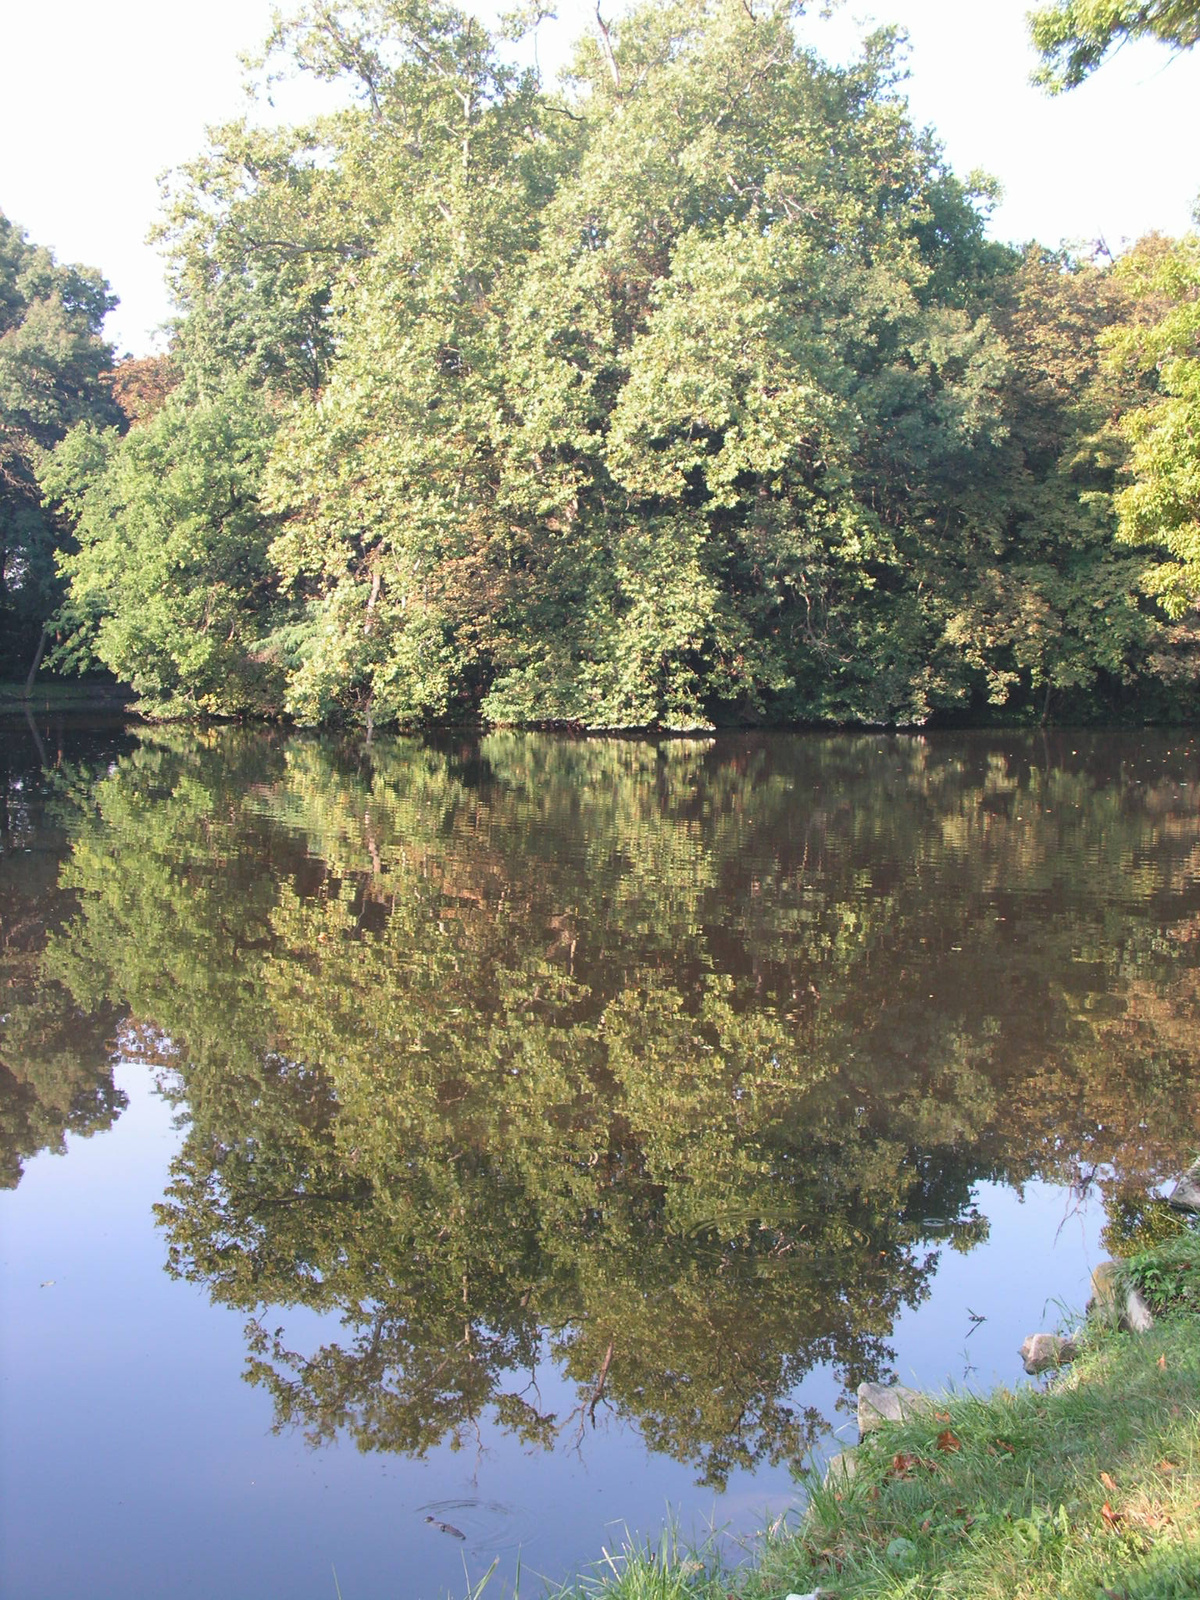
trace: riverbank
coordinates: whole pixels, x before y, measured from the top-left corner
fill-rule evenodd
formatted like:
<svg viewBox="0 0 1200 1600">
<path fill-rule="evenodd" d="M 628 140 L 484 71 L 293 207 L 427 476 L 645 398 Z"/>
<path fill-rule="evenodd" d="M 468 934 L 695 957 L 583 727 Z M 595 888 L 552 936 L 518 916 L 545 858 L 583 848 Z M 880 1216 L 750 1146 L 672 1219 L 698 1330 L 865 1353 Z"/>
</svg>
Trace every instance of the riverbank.
<svg viewBox="0 0 1200 1600">
<path fill-rule="evenodd" d="M 619 1558 L 585 1587 L 611 1600 L 775 1600 L 816 1595 L 822 1600 L 1002 1600 L 1181 1600 L 1200 1591 L 1200 1315 L 1178 1311 L 1143 1335 L 1091 1328 L 1076 1362 L 1048 1386 L 935 1400 L 923 1415 L 869 1433 L 854 1455 L 854 1475 L 815 1484 L 802 1522 L 765 1533 L 753 1564 L 730 1573 L 664 1550 Z"/>
</svg>

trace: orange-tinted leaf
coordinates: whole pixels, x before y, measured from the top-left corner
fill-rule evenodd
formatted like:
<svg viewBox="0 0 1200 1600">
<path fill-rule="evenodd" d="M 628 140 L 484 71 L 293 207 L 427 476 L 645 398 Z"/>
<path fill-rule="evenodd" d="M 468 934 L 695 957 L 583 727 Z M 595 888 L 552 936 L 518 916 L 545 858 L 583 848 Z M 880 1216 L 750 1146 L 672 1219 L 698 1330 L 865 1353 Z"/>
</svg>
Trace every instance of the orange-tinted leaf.
<svg viewBox="0 0 1200 1600">
<path fill-rule="evenodd" d="M 944 1452 L 956 1452 L 962 1448 L 961 1442 L 949 1428 L 939 1434 L 936 1441 L 937 1449 Z"/>
<path fill-rule="evenodd" d="M 1165 1353 L 1158 1358 L 1157 1367 L 1161 1370 L 1165 1370 L 1167 1366 Z"/>
<path fill-rule="evenodd" d="M 1102 1485 L 1110 1494 L 1117 1492 L 1117 1484 L 1110 1474 L 1102 1471 L 1099 1475 Z"/>
<path fill-rule="evenodd" d="M 1116 1528 L 1122 1520 L 1122 1514 L 1113 1510 L 1109 1503 L 1106 1501 L 1102 1508 L 1102 1516 L 1105 1523 L 1109 1528 Z"/>
</svg>

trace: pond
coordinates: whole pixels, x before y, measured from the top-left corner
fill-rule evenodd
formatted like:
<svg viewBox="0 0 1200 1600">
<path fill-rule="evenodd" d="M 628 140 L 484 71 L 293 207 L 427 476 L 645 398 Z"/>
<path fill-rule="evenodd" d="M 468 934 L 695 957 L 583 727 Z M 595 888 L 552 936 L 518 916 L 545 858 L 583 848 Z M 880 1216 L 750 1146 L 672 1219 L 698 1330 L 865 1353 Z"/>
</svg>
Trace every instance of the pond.
<svg viewBox="0 0 1200 1600">
<path fill-rule="evenodd" d="M 227 728 L 193 731 L 46 718 L 0 727 L 0 1295 L 0 1590 L 15 1597 L 290 1596 L 290 1600 L 463 1595 L 498 1561 L 492 1589 L 534 1594 L 672 1518 L 685 1536 L 735 1541 L 803 1504 L 805 1470 L 854 1437 L 851 1393 L 864 1378 L 976 1386 L 1018 1381 L 1020 1339 L 1083 1307 L 1091 1265 L 1154 1224 L 1147 1197 L 1191 1159 L 1200 1136 L 1200 751 L 1189 733 L 733 735 L 660 741 L 511 734 L 354 742 Z"/>
</svg>

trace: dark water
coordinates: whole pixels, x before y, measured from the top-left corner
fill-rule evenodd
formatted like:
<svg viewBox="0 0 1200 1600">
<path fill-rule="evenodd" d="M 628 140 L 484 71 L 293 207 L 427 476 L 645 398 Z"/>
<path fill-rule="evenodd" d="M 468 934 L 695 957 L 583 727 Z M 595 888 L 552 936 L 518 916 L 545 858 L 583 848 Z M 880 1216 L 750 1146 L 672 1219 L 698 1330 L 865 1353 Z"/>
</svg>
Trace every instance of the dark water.
<svg viewBox="0 0 1200 1600">
<path fill-rule="evenodd" d="M 711 1518 L 737 1535 L 802 1502 L 801 1469 L 853 1435 L 844 1395 L 866 1377 L 975 1384 L 1017 1380 L 1016 1344 L 1085 1298 L 1089 1265 L 1158 1224 L 1148 1196 L 1200 1143 L 1200 753 L 1188 735 L 726 737 L 664 743 L 515 736 L 355 745 L 228 730 L 203 733 L 43 723 L 0 726 L 0 1292 L 0 1589 L 7 1596 L 332 1596 L 373 1597 L 463 1595 L 499 1556 L 498 1583 L 570 1576 L 632 1530 L 656 1535 L 669 1506 L 689 1532 Z"/>
</svg>

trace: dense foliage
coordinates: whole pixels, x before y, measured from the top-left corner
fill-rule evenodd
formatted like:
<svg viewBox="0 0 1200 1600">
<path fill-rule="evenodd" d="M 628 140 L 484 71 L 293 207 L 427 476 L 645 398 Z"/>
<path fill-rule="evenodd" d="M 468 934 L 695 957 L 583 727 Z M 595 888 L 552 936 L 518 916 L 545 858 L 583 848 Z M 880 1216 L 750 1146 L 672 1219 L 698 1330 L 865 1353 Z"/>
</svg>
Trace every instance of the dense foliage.
<svg viewBox="0 0 1200 1600">
<path fill-rule="evenodd" d="M 1178 49 L 1188 49 L 1200 41 L 1200 4 L 1195 0 L 1056 0 L 1029 13 L 1030 33 L 1043 61 L 1036 79 L 1054 94 L 1079 85 L 1097 68 L 1112 49 L 1128 39 L 1151 38 Z"/>
<path fill-rule="evenodd" d="M 21 230 L 0 212 L 0 676 L 26 675 L 38 651 L 43 625 L 63 597 L 54 557 L 68 531 L 44 506 L 36 472 L 45 453 L 81 421 L 104 427 L 121 418 L 102 373 L 112 365 L 112 351 L 100 335 L 104 316 L 116 303 L 105 281 L 92 269 L 58 264 L 49 250 L 32 244 Z"/>
<path fill-rule="evenodd" d="M 175 181 L 162 230 L 180 310 L 171 370 L 126 434 L 87 420 L 42 469 L 43 488 L 75 529 L 59 661 L 102 661 L 160 711 L 288 713 L 302 721 L 408 725 L 451 719 L 679 729 L 740 720 L 920 723 L 939 716 L 1186 715 L 1194 710 L 1187 477 L 1189 361 L 1177 338 L 1194 336 L 1194 240 L 1150 254 L 1145 272 L 1105 269 L 1032 247 L 1020 254 L 986 241 L 987 188 L 964 185 L 906 113 L 889 36 L 874 36 L 856 65 L 835 69 L 796 44 L 789 0 L 762 9 L 728 0 L 647 3 L 581 41 L 564 95 L 502 59 L 502 41 L 442 0 L 344 0 L 280 20 L 263 59 L 339 83 L 342 108 L 301 128 L 228 125 Z M 1128 459 L 1139 480 L 1115 506 Z"/>
</svg>

